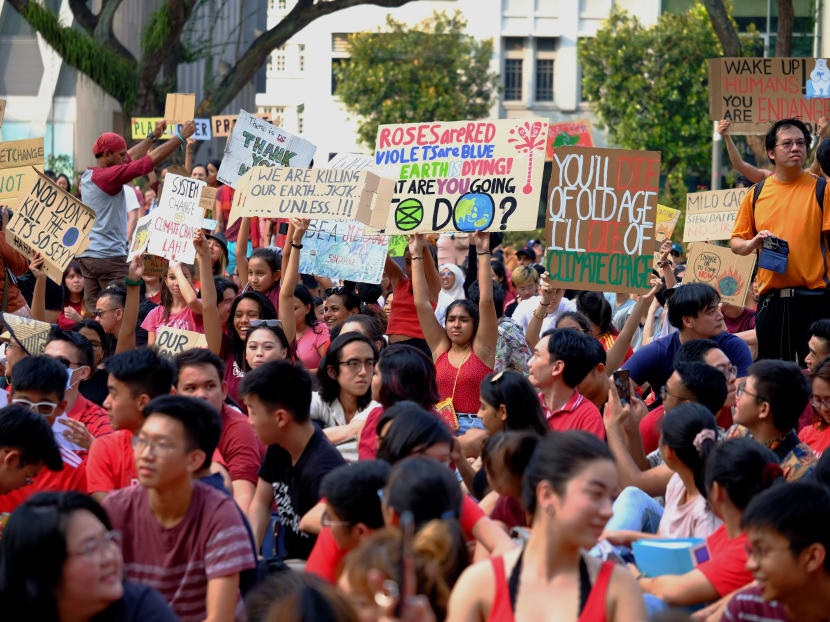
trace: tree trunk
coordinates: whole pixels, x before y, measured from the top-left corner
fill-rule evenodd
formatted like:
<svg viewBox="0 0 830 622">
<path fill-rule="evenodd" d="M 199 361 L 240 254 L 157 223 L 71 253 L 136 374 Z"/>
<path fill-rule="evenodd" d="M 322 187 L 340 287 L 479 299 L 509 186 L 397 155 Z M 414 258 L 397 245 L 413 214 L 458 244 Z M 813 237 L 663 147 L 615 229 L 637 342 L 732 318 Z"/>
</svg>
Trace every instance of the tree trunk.
<svg viewBox="0 0 830 622">
<path fill-rule="evenodd" d="M 777 0 L 778 10 L 778 26 L 776 35 L 775 54 L 776 57 L 790 57 L 792 54 L 792 35 L 794 23 L 794 12 L 792 0 Z"/>
<path fill-rule="evenodd" d="M 729 14 L 724 4 L 723 0 L 703 0 L 712 24 L 713 28 L 723 47 L 725 57 L 737 57 L 742 56 L 742 51 L 740 39 Z"/>
</svg>

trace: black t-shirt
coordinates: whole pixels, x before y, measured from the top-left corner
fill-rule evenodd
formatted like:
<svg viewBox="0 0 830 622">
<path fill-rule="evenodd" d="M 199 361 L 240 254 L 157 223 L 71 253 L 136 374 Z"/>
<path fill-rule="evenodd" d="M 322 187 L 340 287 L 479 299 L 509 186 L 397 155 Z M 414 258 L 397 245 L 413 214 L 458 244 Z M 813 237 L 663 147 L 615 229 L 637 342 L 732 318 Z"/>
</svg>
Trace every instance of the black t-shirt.
<svg viewBox="0 0 830 622">
<path fill-rule="evenodd" d="M 47 278 L 45 292 L 45 310 L 62 311 L 64 307 L 63 301 L 64 295 L 62 286 L 55 283 L 50 279 Z M 28 305 L 31 307 L 36 278 L 31 272 L 27 271 L 26 273 L 16 278 L 16 283 Z"/>
<path fill-rule="evenodd" d="M 79 388 L 81 394 L 88 400 L 102 407 L 108 393 L 107 386 L 108 374 L 105 369 L 96 369 L 88 379 L 80 383 Z"/>
<path fill-rule="evenodd" d="M 272 484 L 282 533 L 278 535 L 278 556 L 283 559 L 307 559 L 316 541 L 316 536 L 300 531 L 299 526 L 301 518 L 319 502 L 319 486 L 322 479 L 329 471 L 346 463 L 340 453 L 328 440 L 319 427 L 315 426 L 315 431 L 296 464 L 292 466 L 290 454 L 278 445 L 269 446 L 258 476 Z"/>
<path fill-rule="evenodd" d="M 177 622 L 179 619 L 161 595 L 152 587 L 125 582 L 122 598 L 112 604 L 99 614 L 91 618 L 89 622 Z"/>
</svg>

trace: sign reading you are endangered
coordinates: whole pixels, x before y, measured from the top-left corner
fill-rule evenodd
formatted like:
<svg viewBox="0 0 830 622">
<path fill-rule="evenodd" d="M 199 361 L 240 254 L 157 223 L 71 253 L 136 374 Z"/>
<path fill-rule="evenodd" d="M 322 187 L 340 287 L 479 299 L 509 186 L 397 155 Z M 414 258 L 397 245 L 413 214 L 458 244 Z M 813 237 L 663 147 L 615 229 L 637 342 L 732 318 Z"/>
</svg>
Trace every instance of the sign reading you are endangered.
<svg viewBox="0 0 830 622">
<path fill-rule="evenodd" d="M 416 232 L 532 230 L 536 227 L 548 131 L 548 120 L 534 118 L 500 120 L 416 123 L 400 125 L 380 125 L 376 141 L 375 162 L 383 176 L 397 180 L 393 202 L 385 228 L 387 233 L 412 233 Z"/>
<path fill-rule="evenodd" d="M 316 147 L 304 139 L 293 135 L 241 109 L 237 121 L 226 144 L 222 161 L 217 176 L 219 181 L 235 188 L 240 177 L 253 167 L 307 167 L 312 161 Z"/>
<path fill-rule="evenodd" d="M 683 237 L 684 242 L 715 240 L 727 240 L 731 237 L 738 210 L 744 195 L 748 192 L 748 188 L 729 189 L 692 193 L 687 194 L 684 232 Z"/>
<path fill-rule="evenodd" d="M 14 248 L 30 260 L 37 251 L 44 257 L 43 271 L 52 281 L 60 285 L 64 271 L 73 258 L 84 251 L 89 243 L 89 235 L 95 220 L 94 212 L 74 196 L 64 191 L 40 172 L 32 169 L 34 174 L 28 176 L 29 182 L 21 191 L 6 231 L 6 240 Z"/>
<path fill-rule="evenodd" d="M 553 284 L 565 288 L 612 292 L 648 292 L 655 243 L 654 239 L 660 169 L 660 152 L 589 148 L 566 147 L 554 150 L 546 216 L 546 234 L 548 245 L 545 266 Z"/>
<path fill-rule="evenodd" d="M 775 121 L 786 118 L 800 118 L 814 134 L 817 130 L 817 124 L 821 117 L 830 118 L 830 70 L 824 58 L 725 58 L 709 59 L 709 114 L 711 120 L 730 120 L 730 132 L 737 134 L 765 134 Z"/>
</svg>

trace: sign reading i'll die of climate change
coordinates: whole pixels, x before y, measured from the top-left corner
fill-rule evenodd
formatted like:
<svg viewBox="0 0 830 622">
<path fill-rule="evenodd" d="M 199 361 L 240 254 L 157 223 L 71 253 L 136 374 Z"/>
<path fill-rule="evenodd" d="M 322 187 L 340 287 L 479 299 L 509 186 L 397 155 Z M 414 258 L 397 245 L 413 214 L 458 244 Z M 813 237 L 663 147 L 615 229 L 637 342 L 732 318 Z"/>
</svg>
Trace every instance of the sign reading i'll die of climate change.
<svg viewBox="0 0 830 622">
<path fill-rule="evenodd" d="M 158 206 L 150 215 L 151 219 L 146 241 L 146 252 L 152 255 L 184 263 L 192 264 L 195 259 L 195 249 L 192 242 L 194 234 L 202 225 L 204 210 L 199 204 L 202 189 L 207 182 L 173 174 L 168 172 L 166 176 Z M 132 248 L 131 253 L 141 252 Z"/>
<path fill-rule="evenodd" d="M 383 176 L 396 180 L 395 195 L 385 229 L 387 233 L 438 232 L 442 231 L 531 230 L 536 227 L 548 129 L 547 119 L 530 118 L 488 121 L 437 122 L 379 126 L 374 159 Z"/>
<path fill-rule="evenodd" d="M 27 177 L 29 183 L 22 188 L 6 231 L 6 241 L 18 252 L 31 259 L 36 251 L 44 258 L 43 272 L 54 282 L 60 285 L 64 271 L 73 258 L 84 251 L 89 243 L 89 234 L 95 222 L 95 213 L 77 198 L 63 190 L 41 173 L 33 169 L 34 173 Z"/>
<path fill-rule="evenodd" d="M 830 118 L 830 69 L 825 58 L 777 58 L 725 58 L 709 59 L 709 112 L 711 120 L 725 119 L 731 121 L 730 132 L 737 134 L 765 134 L 774 121 L 786 118 L 800 118 L 814 134 L 817 130 L 817 123 L 821 117 Z"/>
<path fill-rule="evenodd" d="M 222 161 L 217 176 L 219 181 L 236 188 L 238 179 L 252 167 L 256 166 L 279 167 L 307 167 L 312 161 L 316 147 L 302 138 L 293 135 L 241 109 L 237 121 L 226 144 Z"/>
<path fill-rule="evenodd" d="M 654 236 L 660 168 L 660 152 L 589 148 L 565 147 L 554 150 L 546 216 L 546 235 L 548 246 L 545 265 L 553 284 L 565 288 L 612 292 L 647 292 L 655 242 Z"/>
</svg>

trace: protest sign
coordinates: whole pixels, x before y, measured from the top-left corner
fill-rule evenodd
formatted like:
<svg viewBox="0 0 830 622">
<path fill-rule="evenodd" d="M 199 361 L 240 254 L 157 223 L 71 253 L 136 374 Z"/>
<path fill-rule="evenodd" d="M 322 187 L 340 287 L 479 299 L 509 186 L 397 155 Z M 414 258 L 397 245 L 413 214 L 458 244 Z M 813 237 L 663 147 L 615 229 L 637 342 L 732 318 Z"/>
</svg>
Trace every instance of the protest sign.
<svg viewBox="0 0 830 622">
<path fill-rule="evenodd" d="M 38 165 L 13 168 L 4 169 L 0 169 L 0 199 L 15 199 L 20 193 L 21 189 L 30 183 L 32 177 L 36 174 L 34 169 L 43 172 L 43 164 Z"/>
<path fill-rule="evenodd" d="M 228 137 L 236 123 L 239 115 L 218 115 L 212 116 L 210 120 L 211 124 L 211 129 L 213 137 Z M 269 114 L 261 113 L 255 113 L 253 116 L 266 121 L 270 123 L 272 121 Z M 278 124 L 282 121 L 277 119 L 273 121 Z"/>
<path fill-rule="evenodd" d="M 558 287 L 607 292 L 648 293 L 654 246 L 654 235 L 660 168 L 660 152 L 572 147 L 565 147 L 554 150 L 546 216 L 546 235 L 548 246 L 545 265 L 553 283 Z"/>
<path fill-rule="evenodd" d="M 136 256 L 145 252 L 149 241 L 149 237 L 150 229 L 153 218 L 153 214 L 147 214 L 138 220 L 130 242 L 130 246 L 128 250 L 127 263 L 131 262 Z"/>
<path fill-rule="evenodd" d="M 686 263 L 686 271 L 682 284 L 697 282 L 709 284 L 718 291 L 722 302 L 740 306 L 744 304 L 751 281 L 755 260 L 755 253 L 744 256 L 736 255 L 728 248 L 702 242 L 694 242 L 689 250 Z"/>
<path fill-rule="evenodd" d="M 204 213 L 199 204 L 202 189 L 206 182 L 174 174 L 167 172 L 158 207 L 150 213 L 151 223 L 148 232 L 148 243 L 145 251 L 150 254 L 184 263 L 193 264 L 195 259 L 195 249 L 192 242 L 194 234 L 201 227 Z"/>
<path fill-rule="evenodd" d="M 156 276 L 161 277 L 166 277 L 168 270 L 168 260 L 165 258 L 153 255 L 145 254 L 143 259 L 144 267 L 144 277 L 152 277 Z"/>
<path fill-rule="evenodd" d="M 592 138 L 590 121 L 586 120 L 576 120 L 576 121 L 561 123 L 550 123 L 548 130 L 548 135 L 546 149 L 546 161 L 550 161 L 553 156 L 553 150 L 560 147 L 573 146 L 593 147 L 594 145 Z"/>
<path fill-rule="evenodd" d="M 0 338 L 5 339 L 12 337 L 22 346 L 29 356 L 43 355 L 52 327 L 49 323 L 15 315 L 10 313 L 1 313 L 5 331 Z"/>
<path fill-rule="evenodd" d="M 222 161 L 217 176 L 219 181 L 236 188 L 238 179 L 252 167 L 307 167 L 313 158 L 316 147 L 312 144 L 248 113 L 240 109 L 239 117 L 226 144 Z"/>
<path fill-rule="evenodd" d="M 89 235 L 95 220 L 95 213 L 74 196 L 64 191 L 40 172 L 33 169 L 34 174 L 27 177 L 28 183 L 22 188 L 6 231 L 6 240 L 11 246 L 29 259 L 38 251 L 44 258 L 43 272 L 55 283 L 62 284 L 62 276 L 70 261 L 85 250 L 89 243 Z"/>
<path fill-rule="evenodd" d="M 213 218 L 214 216 L 215 202 L 217 193 L 217 189 L 206 185 L 202 188 L 199 203 L 204 211 L 204 216 L 207 218 Z"/>
<path fill-rule="evenodd" d="M 687 193 L 685 223 L 683 238 L 684 242 L 730 239 L 739 207 L 744 196 L 749 188 L 735 188 L 730 189 L 691 193 Z"/>
<path fill-rule="evenodd" d="M 830 70 L 827 65 L 827 59 L 819 58 L 725 58 L 709 59 L 709 114 L 711 120 L 725 119 L 731 121 L 730 132 L 736 134 L 765 134 L 775 121 L 785 118 L 798 118 L 804 122 L 812 133 L 817 132 L 817 124 L 821 117 L 830 118 Z"/>
<path fill-rule="evenodd" d="M 166 326 L 159 326 L 157 330 L 154 345 L 159 355 L 169 358 L 173 358 L 178 354 L 185 351 L 196 348 L 208 348 L 205 334 Z"/>
<path fill-rule="evenodd" d="M 145 139 L 148 135 L 154 131 L 156 123 L 163 120 L 162 118 L 143 118 L 131 118 L 131 137 L 136 140 Z M 211 130 L 211 124 L 210 119 L 203 118 L 194 120 L 196 130 L 192 137 L 197 140 L 203 141 L 212 139 Z M 169 123 L 160 138 L 169 139 L 174 136 L 174 126 L 180 133 L 184 123 Z"/>
<path fill-rule="evenodd" d="M 191 93 L 167 93 L 164 118 L 168 123 L 185 123 L 195 118 L 195 94 Z"/>
<path fill-rule="evenodd" d="M 393 235 L 389 237 L 389 245 L 388 252 L 391 257 L 403 257 L 404 254 L 407 247 L 407 240 L 405 235 Z"/>
<path fill-rule="evenodd" d="M 6 100 L 2 99 L 0 99 L 0 127 L 2 127 L 6 104 Z"/>
<path fill-rule="evenodd" d="M 658 204 L 656 213 L 655 228 L 655 247 L 667 239 L 671 239 L 680 215 L 680 210 L 675 209 L 662 205 Z"/>
<path fill-rule="evenodd" d="M 379 126 L 376 142 L 375 162 L 383 176 L 397 180 L 389 217 L 384 228 L 389 233 L 494 230 L 533 230 L 536 226 L 543 171 L 548 122 L 541 118 L 419 123 Z"/>
<path fill-rule="evenodd" d="M 388 236 L 368 233 L 364 224 L 353 221 L 328 221 L 312 220 L 303 240 L 300 258 L 300 273 L 317 275 L 337 279 L 368 283 L 380 283 L 383 273 L 389 242 Z"/>
<path fill-rule="evenodd" d="M 0 143 L 0 169 L 15 168 L 34 165 L 44 165 L 44 142 L 43 138 L 35 138 L 22 140 L 8 141 Z"/>
</svg>

